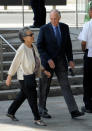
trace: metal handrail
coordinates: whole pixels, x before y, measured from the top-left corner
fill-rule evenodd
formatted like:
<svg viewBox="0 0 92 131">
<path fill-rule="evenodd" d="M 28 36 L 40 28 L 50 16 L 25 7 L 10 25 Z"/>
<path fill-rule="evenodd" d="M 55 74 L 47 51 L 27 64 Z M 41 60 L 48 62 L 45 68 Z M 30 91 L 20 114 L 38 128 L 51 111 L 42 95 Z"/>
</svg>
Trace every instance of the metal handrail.
<svg viewBox="0 0 92 131">
<path fill-rule="evenodd" d="M 23 28 L 24 26 L 24 0 L 22 0 L 22 14 L 23 24 Z"/>
<path fill-rule="evenodd" d="M 16 49 L 4 38 L 1 34 L 0 37 L 7 45 L 9 45 L 10 48 L 15 52 L 16 52 Z"/>
<path fill-rule="evenodd" d="M 0 36 L 1 40 L 1 44 L 0 49 L 1 47 L 1 53 L 0 51 L 1 55 L 0 65 L 1 71 L 1 81 L 3 81 L 3 63 L 2 65 L 3 60 L 3 56 L 2 53 L 3 55 L 2 48 L 2 39 L 15 53 L 16 51 L 16 49 L 4 38 L 1 34 Z"/>
<path fill-rule="evenodd" d="M 0 75 L 1 73 L 0 80 L 3 81 L 3 65 L 2 64 L 3 58 L 2 53 L 3 55 L 2 48 L 2 39 L 0 39 L 0 44 L 1 42 L 0 47 L 0 73 L 1 71 Z"/>
</svg>

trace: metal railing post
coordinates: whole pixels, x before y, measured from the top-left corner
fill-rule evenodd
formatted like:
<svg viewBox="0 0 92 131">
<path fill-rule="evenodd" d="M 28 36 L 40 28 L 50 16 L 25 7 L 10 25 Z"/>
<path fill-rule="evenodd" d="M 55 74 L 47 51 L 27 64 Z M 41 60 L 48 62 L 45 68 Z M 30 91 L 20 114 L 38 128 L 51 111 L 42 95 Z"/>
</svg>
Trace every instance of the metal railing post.
<svg viewBox="0 0 92 131">
<path fill-rule="evenodd" d="M 32 10 L 31 6 L 28 6 L 28 9 L 31 10 Z"/>
<path fill-rule="evenodd" d="M 54 8 L 52 9 L 56 9 L 56 5 L 52 7 Z"/>
<path fill-rule="evenodd" d="M 4 6 L 4 10 L 7 10 L 7 6 Z"/>
<path fill-rule="evenodd" d="M 2 39 L 0 37 L 0 80 L 3 81 L 3 54 L 2 43 Z"/>
<path fill-rule="evenodd" d="M 24 0 L 22 0 L 22 18 L 23 22 L 22 20 L 23 24 L 23 28 L 24 26 Z"/>
<path fill-rule="evenodd" d="M 78 28 L 78 0 L 76 0 L 76 28 Z"/>
</svg>

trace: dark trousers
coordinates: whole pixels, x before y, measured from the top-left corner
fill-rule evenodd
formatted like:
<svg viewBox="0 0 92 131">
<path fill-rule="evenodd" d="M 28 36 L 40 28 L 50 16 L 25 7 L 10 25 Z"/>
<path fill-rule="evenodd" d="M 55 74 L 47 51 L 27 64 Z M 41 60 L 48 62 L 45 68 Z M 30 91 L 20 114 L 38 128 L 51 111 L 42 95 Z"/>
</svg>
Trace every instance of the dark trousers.
<svg viewBox="0 0 92 131">
<path fill-rule="evenodd" d="M 19 82 L 21 86 L 21 90 L 20 91 L 17 95 L 15 99 L 11 105 L 8 110 L 8 114 L 9 113 L 13 115 L 15 115 L 15 114 L 18 109 L 22 104 L 25 100 L 26 98 L 26 96 L 23 90 L 24 86 L 24 80 L 20 80 Z"/>
<path fill-rule="evenodd" d="M 92 58 L 88 58 L 87 56 L 87 52 L 86 50 L 84 57 L 84 71 L 83 84 L 84 94 L 83 95 L 83 99 L 86 109 L 88 109 L 92 110 Z"/>
<path fill-rule="evenodd" d="M 34 25 L 37 26 L 41 26 L 45 24 L 46 22 L 46 13 L 45 4 L 45 0 L 32 0 L 30 1 L 31 5 L 32 9 L 33 9 L 34 15 Z"/>
<path fill-rule="evenodd" d="M 24 76 L 24 81 L 20 81 L 21 86 L 21 90 L 14 101 L 11 105 L 8 110 L 8 113 L 12 114 L 13 116 L 17 110 L 24 101 L 27 97 L 27 99 L 29 104 L 32 110 L 32 112 L 34 116 L 34 120 L 40 120 L 40 118 L 37 105 L 37 95 L 36 86 L 35 75 L 26 75 L 28 76 Z"/>
<path fill-rule="evenodd" d="M 58 80 L 63 93 L 63 95 L 64 97 L 69 110 L 69 112 L 71 112 L 77 110 L 78 110 L 78 108 L 75 101 L 74 97 L 73 97 L 71 89 L 69 84 L 68 77 L 67 68 L 65 62 L 62 60 L 58 60 L 55 65 L 55 69 L 51 71 L 52 76 L 51 78 L 47 78 L 47 76 L 43 73 L 42 72 L 42 77 L 40 78 L 39 89 L 39 112 L 42 113 L 46 112 L 46 102 L 47 98 L 50 88 L 51 80 L 53 76 L 54 71 L 56 75 Z"/>
</svg>

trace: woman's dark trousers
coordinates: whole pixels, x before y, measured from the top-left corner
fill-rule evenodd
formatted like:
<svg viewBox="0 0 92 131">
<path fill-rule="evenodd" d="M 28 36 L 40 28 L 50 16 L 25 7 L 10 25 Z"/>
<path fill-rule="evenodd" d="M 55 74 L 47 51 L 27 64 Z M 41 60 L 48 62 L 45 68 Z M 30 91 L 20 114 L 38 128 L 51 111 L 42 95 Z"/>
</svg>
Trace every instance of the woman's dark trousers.
<svg viewBox="0 0 92 131">
<path fill-rule="evenodd" d="M 37 86 L 35 78 L 35 74 L 31 74 L 33 75 L 28 75 L 24 76 L 24 88 L 23 89 L 27 98 L 29 104 L 32 110 L 34 116 L 34 120 L 40 120 L 40 117 L 37 105 L 37 95 L 36 86 Z"/>
<path fill-rule="evenodd" d="M 26 96 L 23 90 L 24 86 L 24 80 L 19 80 L 20 86 L 21 84 L 21 89 L 19 93 L 17 95 L 15 99 L 9 108 L 8 111 L 9 114 L 15 115 L 15 114 L 18 109 L 22 104 L 25 100 L 26 98 Z"/>
<path fill-rule="evenodd" d="M 32 110 L 34 116 L 34 120 L 40 120 L 40 118 L 37 105 L 37 97 L 36 84 L 35 75 L 33 74 L 34 75 L 30 75 L 24 76 L 24 81 L 19 81 L 21 85 L 21 90 L 18 94 L 16 98 L 9 108 L 8 111 L 8 113 L 14 115 L 17 110 L 24 101 L 27 97 L 27 99 L 29 104 Z"/>
</svg>

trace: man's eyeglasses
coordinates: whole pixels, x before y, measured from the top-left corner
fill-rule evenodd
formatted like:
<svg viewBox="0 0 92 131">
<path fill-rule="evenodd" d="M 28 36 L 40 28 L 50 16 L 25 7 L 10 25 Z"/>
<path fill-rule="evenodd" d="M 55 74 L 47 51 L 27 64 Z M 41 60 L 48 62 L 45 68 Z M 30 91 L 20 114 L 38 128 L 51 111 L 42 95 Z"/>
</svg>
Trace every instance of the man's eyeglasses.
<svg viewBox="0 0 92 131">
<path fill-rule="evenodd" d="M 25 36 L 29 36 L 32 37 L 34 34 L 35 33 L 31 33 L 31 34 Z"/>
</svg>

